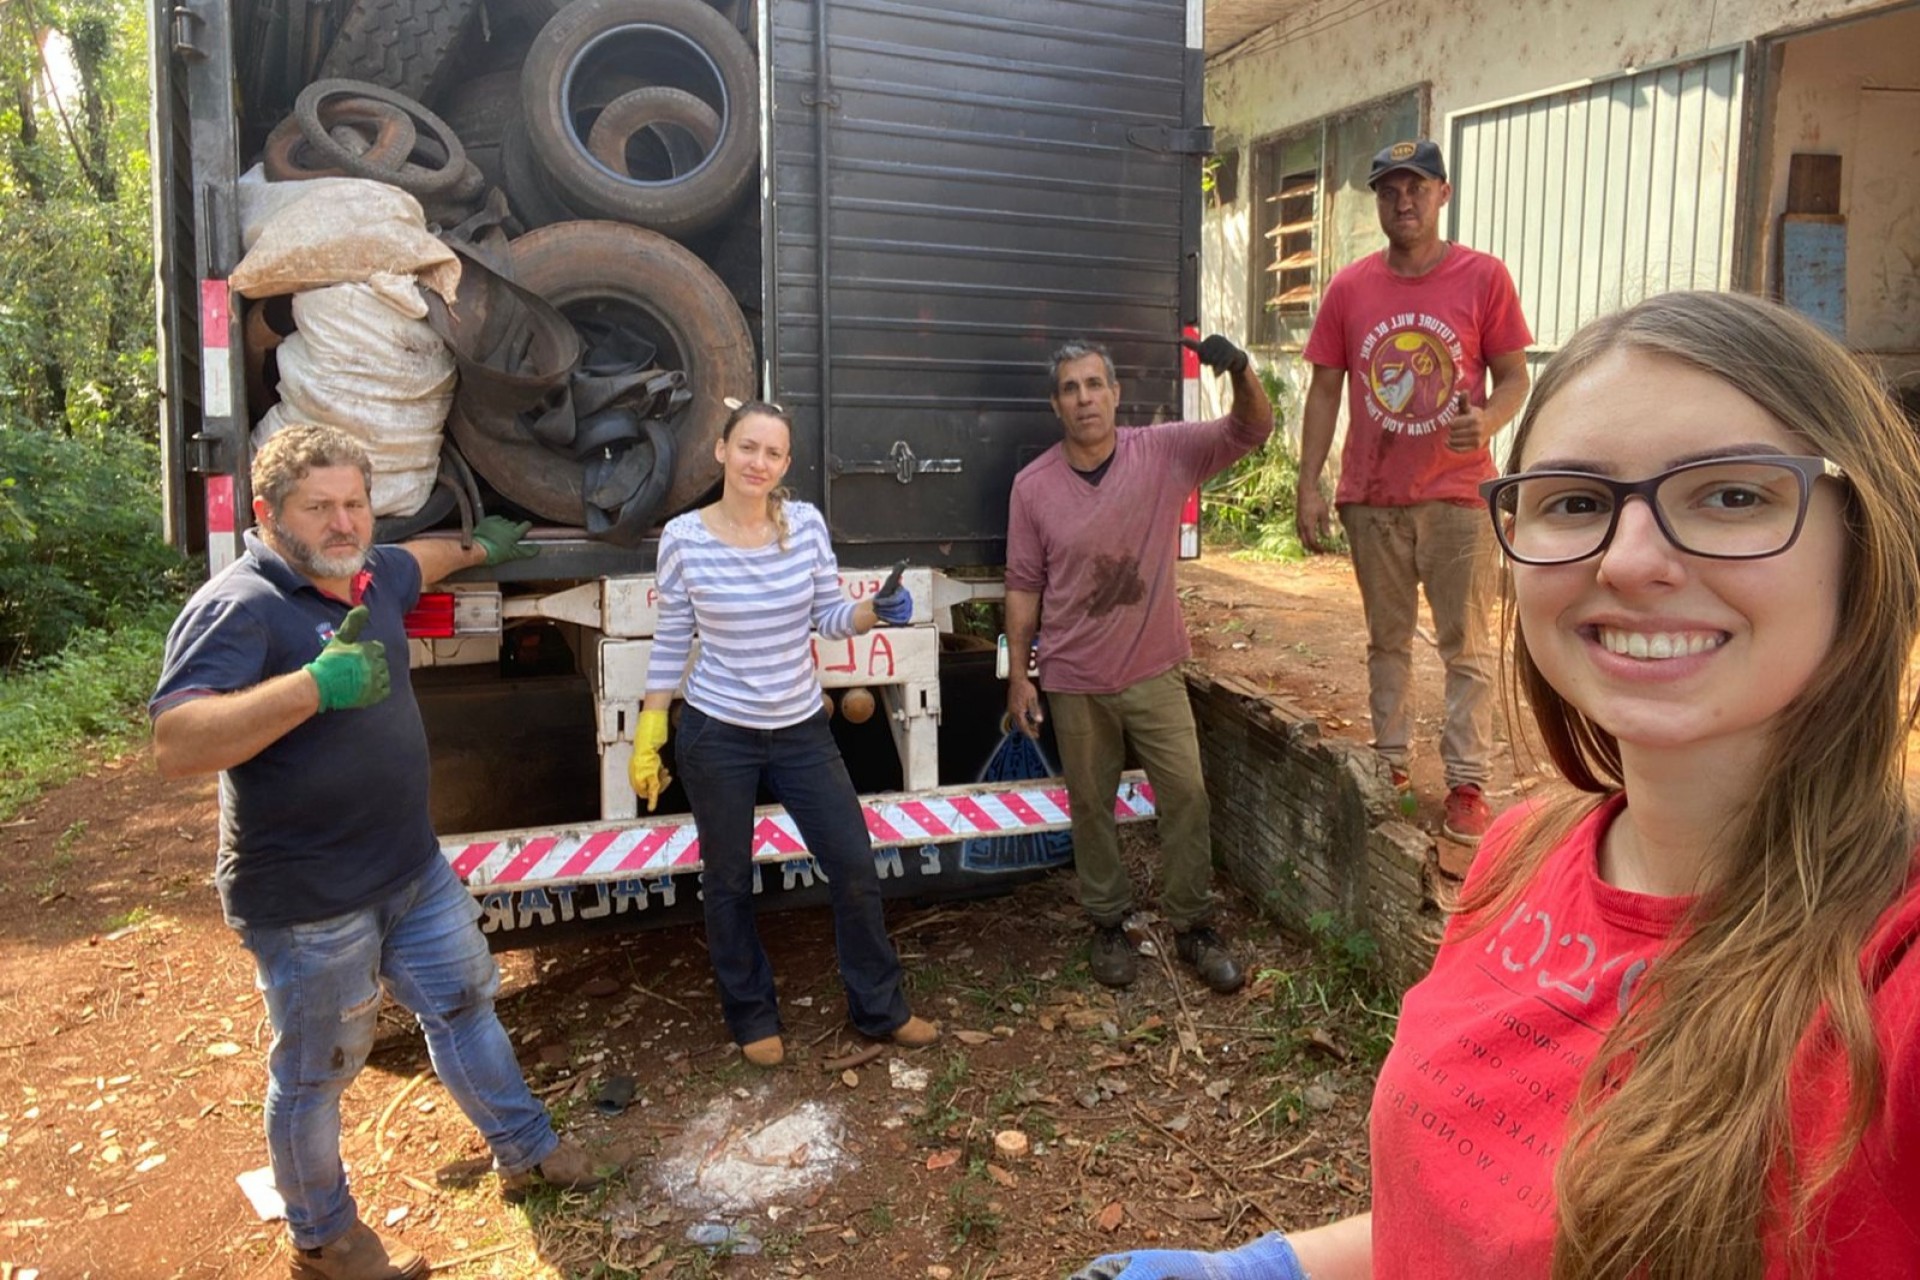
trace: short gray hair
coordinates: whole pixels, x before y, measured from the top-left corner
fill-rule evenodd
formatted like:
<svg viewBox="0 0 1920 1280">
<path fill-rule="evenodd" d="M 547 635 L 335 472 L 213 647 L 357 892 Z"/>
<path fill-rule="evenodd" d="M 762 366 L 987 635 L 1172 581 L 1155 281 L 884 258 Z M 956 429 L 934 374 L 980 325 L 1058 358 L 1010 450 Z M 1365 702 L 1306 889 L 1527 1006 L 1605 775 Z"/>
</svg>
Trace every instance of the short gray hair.
<svg viewBox="0 0 1920 1280">
<path fill-rule="evenodd" d="M 1117 383 L 1117 376 L 1110 352 L 1104 344 L 1085 339 L 1073 339 L 1059 347 L 1050 357 L 1050 394 L 1058 390 L 1059 371 L 1065 364 L 1090 356 L 1098 356 L 1102 359 L 1109 383 Z"/>
<path fill-rule="evenodd" d="M 312 470 L 346 465 L 358 468 L 370 494 L 373 476 L 371 460 L 361 443 L 345 431 L 329 425 L 295 425 L 276 432 L 254 456 L 251 471 L 252 496 L 265 501 L 269 510 L 278 516 L 288 495 Z"/>
</svg>

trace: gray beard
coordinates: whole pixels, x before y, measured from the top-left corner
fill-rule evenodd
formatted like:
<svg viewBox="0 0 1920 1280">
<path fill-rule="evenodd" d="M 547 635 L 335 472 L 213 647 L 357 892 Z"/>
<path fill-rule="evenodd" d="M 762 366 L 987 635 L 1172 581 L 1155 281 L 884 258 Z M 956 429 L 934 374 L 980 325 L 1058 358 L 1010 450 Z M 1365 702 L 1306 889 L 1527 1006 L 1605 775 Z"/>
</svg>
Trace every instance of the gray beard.
<svg viewBox="0 0 1920 1280">
<path fill-rule="evenodd" d="M 352 552 L 328 555 L 275 525 L 270 531 L 273 546 L 291 566 L 309 578 L 324 580 L 350 578 L 364 567 L 371 546 L 361 546 Z"/>
</svg>

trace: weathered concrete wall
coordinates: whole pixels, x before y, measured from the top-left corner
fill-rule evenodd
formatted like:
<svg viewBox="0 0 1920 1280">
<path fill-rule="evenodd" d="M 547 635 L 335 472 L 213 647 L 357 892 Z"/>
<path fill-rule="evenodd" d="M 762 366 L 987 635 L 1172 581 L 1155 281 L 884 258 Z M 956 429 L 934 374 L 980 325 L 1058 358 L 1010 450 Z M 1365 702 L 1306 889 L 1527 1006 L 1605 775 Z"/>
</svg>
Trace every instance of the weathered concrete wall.
<svg viewBox="0 0 1920 1280">
<path fill-rule="evenodd" d="M 1238 149 L 1240 199 L 1226 210 L 1209 210 L 1203 226 L 1202 327 L 1242 340 L 1248 332 L 1250 274 L 1247 263 L 1252 207 L 1250 144 L 1369 100 L 1425 84 L 1430 88 L 1429 133 L 1444 140 L 1448 113 L 1720 49 L 1751 39 L 1890 8 L 1884 0 L 1744 0 L 1736 4 L 1677 4 L 1664 0 L 1617 0 L 1607 5 L 1580 0 L 1503 0 L 1454 6 L 1427 0 L 1391 0 L 1355 14 L 1349 0 L 1322 0 L 1288 13 L 1283 21 L 1214 58 L 1207 66 L 1206 110 L 1220 149 Z M 1278 369 L 1301 388 L 1307 372 L 1295 353 L 1269 353 Z M 1910 120 L 1903 96 L 1883 95 L 1871 111 Z M 1885 54 L 1912 63 L 1912 40 L 1881 41 Z M 1911 83 L 1911 73 L 1878 83 Z M 1909 135 L 1898 153 L 1903 158 L 1912 147 Z"/>
<path fill-rule="evenodd" d="M 1784 212 L 1790 157 L 1797 152 L 1841 156 L 1840 212 L 1847 218 L 1847 341 L 1857 349 L 1887 357 L 1888 372 L 1896 376 L 1920 367 L 1920 199 L 1915 184 L 1920 173 L 1920 8 L 1794 38 L 1784 44 L 1768 119 L 1771 136 L 1761 144 L 1771 181 L 1757 243 L 1767 278 L 1772 279 L 1779 215 Z"/>
<path fill-rule="evenodd" d="M 1364 929 L 1377 941 L 1388 976 L 1402 987 L 1418 979 L 1430 965 L 1442 918 L 1432 898 L 1436 874 L 1431 841 L 1426 834 L 1400 820 L 1384 761 L 1365 746 L 1322 739 L 1317 721 L 1286 701 L 1236 681 L 1193 670 L 1187 675 L 1212 811 L 1212 840 L 1216 858 L 1227 875 L 1283 926 L 1304 936 L 1317 916 L 1329 915 L 1340 933 Z"/>
</svg>

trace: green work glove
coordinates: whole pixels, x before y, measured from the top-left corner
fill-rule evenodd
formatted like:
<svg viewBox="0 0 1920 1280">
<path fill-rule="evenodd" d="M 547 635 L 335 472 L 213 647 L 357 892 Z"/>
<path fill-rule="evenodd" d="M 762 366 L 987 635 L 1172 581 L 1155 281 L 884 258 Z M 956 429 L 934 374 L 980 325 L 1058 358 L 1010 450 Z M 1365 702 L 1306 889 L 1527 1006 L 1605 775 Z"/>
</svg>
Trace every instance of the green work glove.
<svg viewBox="0 0 1920 1280">
<path fill-rule="evenodd" d="M 485 517 L 476 523 L 472 532 L 473 541 L 484 549 L 486 556 L 484 564 L 490 566 L 509 561 L 535 557 L 539 552 L 538 546 L 524 540 L 531 527 L 530 522 L 516 522 L 497 515 Z"/>
<path fill-rule="evenodd" d="M 391 679 L 382 641 L 359 641 L 358 637 L 369 621 L 369 610 L 362 604 L 350 610 L 318 657 L 303 668 L 316 680 L 322 712 L 370 707 L 389 696 Z"/>
<path fill-rule="evenodd" d="M 660 750 L 668 738 L 668 712 L 662 710 L 642 710 L 636 729 L 634 747 L 629 766 L 629 781 L 636 795 L 646 801 L 648 813 L 654 812 L 660 795 L 672 780 L 661 759 Z"/>
</svg>

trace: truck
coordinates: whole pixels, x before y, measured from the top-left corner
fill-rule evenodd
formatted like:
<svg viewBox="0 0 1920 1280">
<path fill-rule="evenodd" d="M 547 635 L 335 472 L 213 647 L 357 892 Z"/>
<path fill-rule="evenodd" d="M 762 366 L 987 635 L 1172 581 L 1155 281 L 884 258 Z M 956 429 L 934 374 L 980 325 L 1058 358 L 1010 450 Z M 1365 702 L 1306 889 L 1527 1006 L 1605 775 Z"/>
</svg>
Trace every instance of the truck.
<svg viewBox="0 0 1920 1280">
<path fill-rule="evenodd" d="M 1122 422 L 1198 416 L 1197 367 L 1176 342 L 1197 323 L 1201 165 L 1211 139 L 1202 117 L 1202 0 L 343 0 L 288 6 L 252 0 L 167 0 L 152 15 L 152 141 L 167 535 L 214 571 L 238 556 L 250 503 L 251 433 L 272 397 L 258 350 L 268 311 L 227 284 L 242 255 L 242 177 L 299 115 L 340 84 L 377 86 L 402 108 L 415 169 L 465 156 L 481 191 L 503 191 L 509 249 L 568 277 L 543 296 L 595 343 L 632 341 L 686 389 L 659 425 L 677 441 L 670 496 L 613 536 L 544 498 L 540 483 L 580 486 L 518 448 L 466 450 L 478 509 L 532 518 L 539 556 L 429 585 L 410 624 L 410 663 L 433 754 L 433 808 L 445 855 L 482 903 L 484 930 L 503 947 L 564 927 L 649 926 L 697 909 L 698 838 L 675 788 L 657 813 L 640 813 L 626 776 L 656 613 L 652 574 L 659 523 L 709 493 L 717 473 L 700 469 L 728 395 L 778 402 L 795 421 L 790 488 L 825 514 L 849 597 L 871 594 L 899 561 L 916 605 L 912 624 L 815 646 L 829 700 L 881 714 L 835 718 L 889 895 L 922 899 L 986 892 L 1065 858 L 1066 791 L 1057 777 L 991 778 L 1005 726 L 992 642 L 1012 477 L 1060 436 L 1045 394 L 1049 352 L 1075 336 L 1110 345 L 1125 394 Z M 814 901 L 823 887 L 797 831 L 775 805 L 756 824 L 757 887 L 773 903 Z M 719 281 L 724 330 L 689 314 L 685 286 L 632 279 L 634 235 L 669 242 L 709 300 Z M 1123 820 L 1152 817 L 1151 788 L 1129 772 L 1114 801 Z M 364 159 L 388 137 L 335 122 L 330 135 Z M 449 423 L 449 450 L 473 440 Z M 436 534 L 459 537 L 457 510 Z"/>
</svg>

